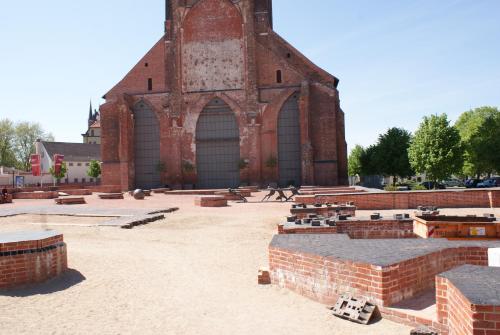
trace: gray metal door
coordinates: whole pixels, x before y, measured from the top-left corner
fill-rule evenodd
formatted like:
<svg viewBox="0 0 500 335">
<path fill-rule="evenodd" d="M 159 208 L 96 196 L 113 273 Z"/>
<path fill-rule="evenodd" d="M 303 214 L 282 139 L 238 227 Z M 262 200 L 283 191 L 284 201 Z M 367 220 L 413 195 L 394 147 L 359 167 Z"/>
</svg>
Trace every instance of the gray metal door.
<svg viewBox="0 0 500 335">
<path fill-rule="evenodd" d="M 240 162 L 240 148 L 239 129 L 236 117 L 227 104 L 222 99 L 213 99 L 204 109 L 200 115 L 197 125 L 196 132 L 196 156 L 197 164 L 198 188 L 231 188 L 238 187 L 240 183 L 239 160 Z"/>
<path fill-rule="evenodd" d="M 150 189 L 160 187 L 161 185 L 159 168 L 160 158 L 160 132 L 158 120 L 153 110 L 145 103 L 141 101 L 134 107 L 134 117 L 135 121 L 134 130 L 135 175 L 135 188 Z"/>
<path fill-rule="evenodd" d="M 298 100 L 298 93 L 296 93 L 287 100 L 281 109 L 278 120 L 278 153 L 279 175 L 279 186 L 286 187 L 291 185 L 300 186 L 302 182 L 301 156 L 300 119 Z"/>
</svg>

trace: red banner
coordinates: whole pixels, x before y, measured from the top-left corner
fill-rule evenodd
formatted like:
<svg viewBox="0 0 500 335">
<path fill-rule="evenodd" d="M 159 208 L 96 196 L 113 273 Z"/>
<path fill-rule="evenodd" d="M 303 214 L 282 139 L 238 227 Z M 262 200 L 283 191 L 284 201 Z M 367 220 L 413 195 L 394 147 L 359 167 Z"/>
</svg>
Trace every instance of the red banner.
<svg viewBox="0 0 500 335">
<path fill-rule="evenodd" d="M 60 174 L 62 165 L 64 160 L 64 155 L 56 154 L 54 156 L 54 166 L 55 174 L 58 175 Z"/>
<path fill-rule="evenodd" d="M 35 176 L 41 176 L 41 158 L 39 154 L 32 154 L 30 160 L 32 171 L 32 175 Z"/>
</svg>

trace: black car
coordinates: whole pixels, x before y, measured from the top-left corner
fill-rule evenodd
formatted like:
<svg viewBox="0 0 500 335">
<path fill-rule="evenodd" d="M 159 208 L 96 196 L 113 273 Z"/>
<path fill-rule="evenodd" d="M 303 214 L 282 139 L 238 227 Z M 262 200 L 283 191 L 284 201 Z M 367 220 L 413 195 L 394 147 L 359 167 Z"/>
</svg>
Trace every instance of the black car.
<svg viewBox="0 0 500 335">
<path fill-rule="evenodd" d="M 441 189 L 446 189 L 446 187 L 445 185 L 438 182 L 428 181 L 421 183 L 420 185 L 424 187 L 428 190 Z"/>
<path fill-rule="evenodd" d="M 480 179 L 470 179 L 465 182 L 465 187 L 468 188 L 477 188 L 478 184 L 482 182 L 482 180 Z"/>
</svg>

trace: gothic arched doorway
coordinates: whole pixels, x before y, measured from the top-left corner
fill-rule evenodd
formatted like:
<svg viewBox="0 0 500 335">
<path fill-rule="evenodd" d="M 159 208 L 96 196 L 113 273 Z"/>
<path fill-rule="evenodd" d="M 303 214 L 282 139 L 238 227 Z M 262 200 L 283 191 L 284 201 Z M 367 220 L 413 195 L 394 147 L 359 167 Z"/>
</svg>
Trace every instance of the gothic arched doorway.
<svg viewBox="0 0 500 335">
<path fill-rule="evenodd" d="M 300 132 L 300 115 L 298 101 L 299 94 L 295 93 L 284 104 L 279 114 L 278 121 L 278 155 L 279 177 L 279 182 L 280 186 L 285 187 L 292 185 L 298 186 L 302 185 L 301 139 Z"/>
<path fill-rule="evenodd" d="M 134 146 L 135 168 L 135 188 L 149 189 L 156 188 L 161 186 L 159 167 L 160 161 L 160 129 L 158 120 L 154 112 L 143 100 L 135 105 L 133 112 L 135 121 L 134 128 Z"/>
<path fill-rule="evenodd" d="M 240 173 L 239 169 L 240 153 L 240 144 L 238 123 L 235 115 L 227 104 L 221 99 L 215 98 L 203 109 L 198 120 L 196 131 L 196 160 L 197 164 L 198 188 L 234 188 L 239 186 L 240 182 Z"/>
</svg>

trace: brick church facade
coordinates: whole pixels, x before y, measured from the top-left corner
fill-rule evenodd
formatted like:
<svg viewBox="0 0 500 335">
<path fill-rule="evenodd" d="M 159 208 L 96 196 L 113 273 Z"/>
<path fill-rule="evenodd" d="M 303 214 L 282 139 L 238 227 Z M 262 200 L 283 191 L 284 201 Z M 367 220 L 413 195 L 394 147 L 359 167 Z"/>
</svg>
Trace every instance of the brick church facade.
<svg viewBox="0 0 500 335">
<path fill-rule="evenodd" d="M 347 147 L 345 139 L 344 114 L 340 107 L 337 78 L 320 69 L 273 31 L 272 0 L 166 0 L 165 34 L 126 76 L 104 96 L 106 102 L 101 107 L 103 184 L 120 186 L 124 190 L 136 187 L 153 188 L 167 184 L 174 187 L 193 185 L 198 188 L 219 188 L 236 187 L 242 184 L 317 185 L 333 186 L 347 184 Z"/>
</svg>

